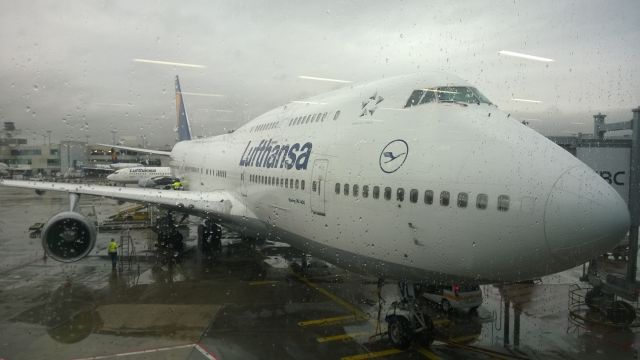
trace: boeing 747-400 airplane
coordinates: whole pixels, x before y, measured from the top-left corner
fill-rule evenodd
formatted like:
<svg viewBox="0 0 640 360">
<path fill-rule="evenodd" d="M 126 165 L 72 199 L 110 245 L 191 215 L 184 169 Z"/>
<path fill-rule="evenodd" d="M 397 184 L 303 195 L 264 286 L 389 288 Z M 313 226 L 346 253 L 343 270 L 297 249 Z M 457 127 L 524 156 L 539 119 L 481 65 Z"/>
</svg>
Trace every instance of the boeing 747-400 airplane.
<svg viewBox="0 0 640 360">
<path fill-rule="evenodd" d="M 1 185 L 70 193 L 71 210 L 53 216 L 43 229 L 43 246 L 51 257 L 63 261 L 75 261 L 89 254 L 97 236 L 91 223 L 74 210 L 79 195 L 84 194 L 152 204 L 205 218 L 213 230 L 222 225 L 248 236 L 277 239 L 341 267 L 383 278 L 413 281 L 480 283 L 511 282 L 535 278 L 579 265 L 615 246 L 629 229 L 629 213 L 623 200 L 613 188 L 582 162 L 538 133 L 505 114 L 470 84 L 450 74 L 437 72 L 395 77 L 340 89 L 302 101 L 285 104 L 262 115 L 229 134 L 193 140 L 176 78 L 179 141 L 170 152 L 152 151 L 170 156 L 173 175 L 183 180 L 185 191 L 2 180 Z M 427 328 L 423 323 L 414 327 L 416 333 Z"/>
</svg>

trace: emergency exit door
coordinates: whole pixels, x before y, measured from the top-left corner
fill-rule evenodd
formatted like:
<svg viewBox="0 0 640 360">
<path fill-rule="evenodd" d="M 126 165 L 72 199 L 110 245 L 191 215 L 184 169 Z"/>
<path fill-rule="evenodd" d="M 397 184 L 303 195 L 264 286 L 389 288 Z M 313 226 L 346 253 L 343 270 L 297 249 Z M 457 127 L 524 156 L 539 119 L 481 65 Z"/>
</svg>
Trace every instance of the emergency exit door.
<svg viewBox="0 0 640 360">
<path fill-rule="evenodd" d="M 312 173 L 310 202 L 311 206 L 311 211 L 315 214 L 325 216 L 325 200 L 326 176 L 328 165 L 328 160 L 319 159 L 314 162 Z"/>
</svg>

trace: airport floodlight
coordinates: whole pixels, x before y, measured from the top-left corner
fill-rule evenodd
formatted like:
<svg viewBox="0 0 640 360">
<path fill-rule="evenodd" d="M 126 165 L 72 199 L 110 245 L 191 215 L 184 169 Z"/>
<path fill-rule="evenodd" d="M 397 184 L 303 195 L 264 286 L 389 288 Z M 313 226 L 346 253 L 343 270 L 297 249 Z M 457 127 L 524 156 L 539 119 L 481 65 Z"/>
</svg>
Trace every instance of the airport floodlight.
<svg viewBox="0 0 640 360">
<path fill-rule="evenodd" d="M 515 52 L 505 50 L 501 50 L 497 52 L 502 55 L 516 57 L 522 58 L 530 60 L 545 62 L 554 62 L 555 60 L 548 58 L 531 55 Z"/>
<path fill-rule="evenodd" d="M 303 75 L 299 75 L 298 78 L 308 80 L 324 81 L 328 82 L 345 83 L 352 83 L 352 81 L 336 79 L 326 78 L 310 76 Z"/>
<path fill-rule="evenodd" d="M 519 102 L 536 103 L 542 103 L 542 101 L 540 100 L 525 99 L 519 98 L 513 98 L 510 100 Z"/>
<path fill-rule="evenodd" d="M 206 68 L 206 66 L 197 64 L 180 63 L 174 62 L 156 60 L 152 60 L 135 58 L 131 60 L 135 61 L 133 62 L 147 63 L 164 65 L 168 65 L 185 67 L 202 68 Z"/>
</svg>

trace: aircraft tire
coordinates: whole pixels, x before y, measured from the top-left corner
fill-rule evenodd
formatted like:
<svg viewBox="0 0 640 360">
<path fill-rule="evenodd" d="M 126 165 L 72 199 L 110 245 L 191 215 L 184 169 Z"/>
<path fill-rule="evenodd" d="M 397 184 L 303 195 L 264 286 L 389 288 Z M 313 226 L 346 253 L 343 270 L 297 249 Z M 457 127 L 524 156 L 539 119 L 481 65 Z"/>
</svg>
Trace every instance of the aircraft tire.
<svg viewBox="0 0 640 360">
<path fill-rule="evenodd" d="M 409 322 L 406 318 L 398 316 L 394 316 L 388 319 L 388 337 L 393 346 L 397 348 L 402 350 L 407 349 L 411 345 L 412 339 L 412 333 Z"/>
</svg>

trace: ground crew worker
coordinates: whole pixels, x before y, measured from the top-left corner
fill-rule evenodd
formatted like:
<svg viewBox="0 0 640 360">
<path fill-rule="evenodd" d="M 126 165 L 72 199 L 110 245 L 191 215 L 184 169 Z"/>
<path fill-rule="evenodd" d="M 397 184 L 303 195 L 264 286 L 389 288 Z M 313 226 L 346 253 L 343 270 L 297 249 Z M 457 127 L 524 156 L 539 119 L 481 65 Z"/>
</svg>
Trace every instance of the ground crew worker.
<svg viewBox="0 0 640 360">
<path fill-rule="evenodd" d="M 172 184 L 173 190 L 181 190 L 182 188 L 182 182 L 181 184 L 180 180 L 177 180 Z"/>
<path fill-rule="evenodd" d="M 108 246 L 108 254 L 110 255 L 112 263 L 112 270 L 116 270 L 117 258 L 117 251 L 118 245 L 116 241 L 112 238 Z"/>
</svg>

